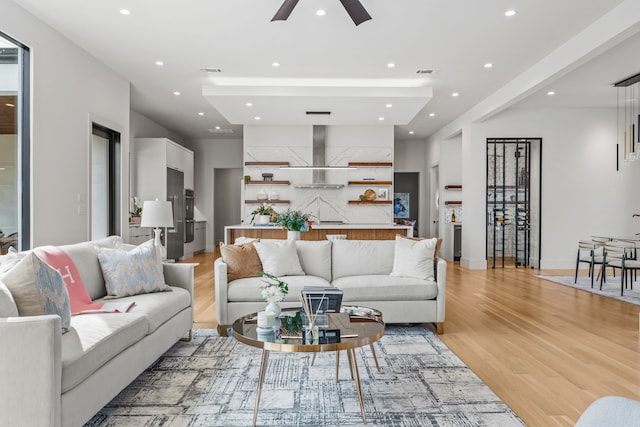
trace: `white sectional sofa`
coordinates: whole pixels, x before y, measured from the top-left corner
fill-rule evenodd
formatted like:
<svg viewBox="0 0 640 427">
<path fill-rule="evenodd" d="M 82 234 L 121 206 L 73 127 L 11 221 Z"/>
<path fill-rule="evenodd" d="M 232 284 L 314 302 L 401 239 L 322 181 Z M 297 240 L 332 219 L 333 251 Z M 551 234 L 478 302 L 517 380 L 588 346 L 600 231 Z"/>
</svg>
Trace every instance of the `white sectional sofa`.
<svg viewBox="0 0 640 427">
<path fill-rule="evenodd" d="M 171 291 L 148 293 L 120 298 L 114 301 L 134 301 L 135 305 L 126 313 L 83 314 L 72 316 L 68 332 L 62 333 L 60 315 L 0 317 L 0 426 L 67 427 L 81 426 L 181 338 L 190 336 L 193 320 L 193 293 L 194 277 L 193 264 L 162 264 L 164 282 L 171 286 Z M 105 284 L 95 245 L 132 250 L 132 246 L 119 244 L 117 239 L 110 238 L 95 242 L 86 242 L 60 247 L 70 255 L 91 298 L 100 302 L 106 294 Z"/>
<path fill-rule="evenodd" d="M 396 240 L 356 240 L 312 241 L 299 240 L 294 243 L 303 274 L 280 276 L 289 285 L 289 292 L 279 306 L 285 308 L 300 306 L 299 297 L 301 289 L 305 286 L 333 286 L 343 291 L 343 304 L 364 306 L 381 310 L 385 323 L 435 323 L 438 333 L 444 332 L 445 307 L 446 261 L 440 258 L 430 259 L 435 265 L 433 279 L 423 279 L 393 275 Z M 219 323 L 218 332 L 226 336 L 228 327 L 240 316 L 263 310 L 266 304 L 261 297 L 260 286 L 264 283 L 261 277 L 246 277 L 228 280 L 228 266 L 223 256 L 214 262 L 216 314 Z"/>
</svg>

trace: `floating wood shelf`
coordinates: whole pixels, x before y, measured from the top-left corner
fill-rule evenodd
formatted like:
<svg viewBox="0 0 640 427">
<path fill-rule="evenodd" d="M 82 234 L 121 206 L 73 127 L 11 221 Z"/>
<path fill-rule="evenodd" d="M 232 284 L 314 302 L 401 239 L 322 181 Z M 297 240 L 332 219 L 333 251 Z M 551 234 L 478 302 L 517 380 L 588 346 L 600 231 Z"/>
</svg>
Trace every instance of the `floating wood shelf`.
<svg viewBox="0 0 640 427">
<path fill-rule="evenodd" d="M 393 181 L 385 181 L 369 180 L 365 180 L 363 181 L 348 181 L 348 185 L 392 185 Z"/>
<path fill-rule="evenodd" d="M 348 162 L 348 166 L 353 167 L 389 167 L 393 166 L 393 162 Z"/>
<path fill-rule="evenodd" d="M 348 203 L 349 204 L 371 205 L 391 205 L 393 202 L 390 200 L 379 200 L 367 201 L 353 200 L 349 200 Z"/>
<path fill-rule="evenodd" d="M 245 200 L 246 205 L 247 204 L 260 204 L 264 203 L 271 204 L 288 204 L 291 202 L 288 200 L 283 200 L 277 199 L 279 200 Z"/>
<path fill-rule="evenodd" d="M 246 183 L 246 184 L 251 185 L 290 185 L 290 181 L 286 180 L 274 180 L 270 181 L 262 180 L 251 180 L 247 182 Z"/>
<path fill-rule="evenodd" d="M 462 190 L 462 185 L 445 185 L 445 190 Z"/>
<path fill-rule="evenodd" d="M 447 205 L 462 205 L 462 201 L 445 201 L 444 204 Z"/>
<path fill-rule="evenodd" d="M 252 161 L 248 161 L 250 162 L 245 162 L 245 166 L 289 166 L 289 162 L 285 161 L 272 161 L 264 162 Z"/>
</svg>

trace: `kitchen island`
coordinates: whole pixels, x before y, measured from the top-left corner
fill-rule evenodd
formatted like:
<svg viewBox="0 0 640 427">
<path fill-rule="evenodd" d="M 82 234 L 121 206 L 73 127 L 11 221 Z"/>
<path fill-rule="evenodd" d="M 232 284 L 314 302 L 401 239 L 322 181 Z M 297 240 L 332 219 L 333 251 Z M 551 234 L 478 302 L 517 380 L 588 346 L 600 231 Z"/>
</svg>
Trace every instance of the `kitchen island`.
<svg viewBox="0 0 640 427">
<path fill-rule="evenodd" d="M 347 239 L 352 240 L 394 240 L 396 235 L 413 237 L 413 229 L 411 226 L 391 224 L 323 223 L 318 224 L 313 224 L 311 231 L 301 233 L 301 240 L 325 240 L 327 235 L 338 234 L 342 234 L 347 235 Z M 269 239 L 287 239 L 287 231 L 276 225 L 234 225 L 232 226 L 225 226 L 225 243 L 229 244 L 234 242 L 236 238 L 243 237 Z"/>
</svg>

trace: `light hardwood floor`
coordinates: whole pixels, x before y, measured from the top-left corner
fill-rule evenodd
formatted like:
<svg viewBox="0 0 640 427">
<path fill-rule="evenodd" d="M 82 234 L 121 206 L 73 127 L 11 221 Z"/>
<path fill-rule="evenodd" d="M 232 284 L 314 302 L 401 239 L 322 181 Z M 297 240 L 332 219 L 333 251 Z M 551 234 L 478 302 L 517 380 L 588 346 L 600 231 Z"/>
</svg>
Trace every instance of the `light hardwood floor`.
<svg viewBox="0 0 640 427">
<path fill-rule="evenodd" d="M 615 394 L 640 400 L 640 360 L 639 317 L 640 307 L 584 292 L 536 278 L 535 274 L 572 274 L 574 271 L 543 271 L 519 268 L 468 270 L 459 267 L 458 263 L 449 263 L 447 274 L 447 295 L 445 333 L 439 337 L 454 352 L 529 426 L 572 426 L 587 406 L 597 397 Z M 216 328 L 213 289 L 213 260 L 216 255 L 207 252 L 189 260 L 202 263 L 196 269 L 195 328 Z"/>
</svg>

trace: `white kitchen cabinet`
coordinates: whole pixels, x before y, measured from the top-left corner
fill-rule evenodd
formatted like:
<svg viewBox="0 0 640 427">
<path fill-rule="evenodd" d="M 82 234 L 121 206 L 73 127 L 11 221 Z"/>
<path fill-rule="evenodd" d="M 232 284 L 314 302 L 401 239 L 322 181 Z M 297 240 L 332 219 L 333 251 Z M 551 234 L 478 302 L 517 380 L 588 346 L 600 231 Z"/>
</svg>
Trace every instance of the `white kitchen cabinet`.
<svg viewBox="0 0 640 427">
<path fill-rule="evenodd" d="M 206 250 L 206 221 L 196 221 L 194 229 L 194 236 L 193 249 L 194 253 L 202 252 Z"/>
<path fill-rule="evenodd" d="M 148 227 L 141 227 L 137 224 L 129 224 L 129 239 L 128 243 L 134 245 L 138 245 L 143 243 L 153 238 L 153 232 L 152 228 Z"/>
<path fill-rule="evenodd" d="M 132 175 L 134 180 L 132 196 L 138 196 L 141 201 L 158 199 L 166 200 L 167 179 L 166 174 L 166 168 L 176 169 L 184 173 L 184 188 L 193 189 L 193 152 L 166 138 L 138 138 L 134 141 L 132 165 L 134 169 Z"/>
</svg>

